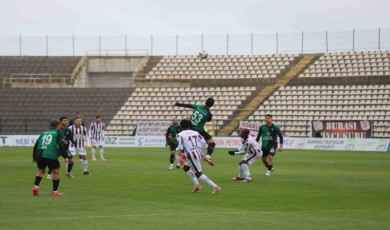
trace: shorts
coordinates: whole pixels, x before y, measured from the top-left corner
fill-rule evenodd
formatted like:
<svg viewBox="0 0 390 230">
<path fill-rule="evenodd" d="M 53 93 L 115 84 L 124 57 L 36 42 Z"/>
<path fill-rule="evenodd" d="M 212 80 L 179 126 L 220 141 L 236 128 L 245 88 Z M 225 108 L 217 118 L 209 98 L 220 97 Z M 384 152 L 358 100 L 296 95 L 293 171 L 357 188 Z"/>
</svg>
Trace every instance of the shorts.
<svg viewBox="0 0 390 230">
<path fill-rule="evenodd" d="M 43 170 L 47 167 L 51 170 L 59 169 L 60 168 L 60 164 L 57 158 L 56 160 L 45 158 L 38 158 L 37 161 L 37 167 L 42 170 Z"/>
<path fill-rule="evenodd" d="M 263 153 L 263 156 L 261 157 L 268 157 L 266 156 L 271 155 L 275 156 L 276 152 L 276 147 L 274 146 L 266 148 L 262 147 L 261 149 Z"/>
<path fill-rule="evenodd" d="M 249 165 L 251 165 L 258 160 L 261 160 L 262 156 L 261 154 L 254 154 L 256 155 L 250 154 L 245 154 L 245 155 L 242 160 L 243 161 Z"/>
<path fill-rule="evenodd" d="M 212 139 L 212 136 L 205 131 L 196 131 L 199 132 L 200 135 L 204 138 L 206 142 Z"/>
<path fill-rule="evenodd" d="M 202 168 L 200 160 L 201 160 L 201 156 L 199 154 L 198 157 L 196 159 L 193 157 L 189 157 L 186 153 L 185 161 L 184 165 L 189 166 L 194 173 L 200 173 L 202 172 Z"/>
<path fill-rule="evenodd" d="M 86 156 L 87 155 L 86 151 L 84 147 L 82 148 L 78 148 L 70 147 L 69 150 L 70 154 L 73 156 L 77 155 L 75 154 L 77 153 L 82 156 Z"/>
<path fill-rule="evenodd" d="M 176 149 L 178 146 L 178 145 L 174 143 L 170 143 L 169 146 L 170 146 L 170 150 L 172 151 L 176 151 Z"/>
<path fill-rule="evenodd" d="M 104 140 L 91 139 L 92 145 L 93 146 L 102 146 L 102 148 L 104 144 Z"/>
</svg>

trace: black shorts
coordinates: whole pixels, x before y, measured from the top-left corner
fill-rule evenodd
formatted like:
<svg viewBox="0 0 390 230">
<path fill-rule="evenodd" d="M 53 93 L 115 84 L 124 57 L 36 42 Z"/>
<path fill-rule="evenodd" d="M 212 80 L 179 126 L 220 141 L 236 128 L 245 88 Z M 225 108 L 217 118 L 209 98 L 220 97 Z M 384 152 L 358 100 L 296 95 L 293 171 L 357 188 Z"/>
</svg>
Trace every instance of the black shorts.
<svg viewBox="0 0 390 230">
<path fill-rule="evenodd" d="M 266 156 L 271 155 L 275 156 L 277 147 L 275 146 L 270 146 L 272 147 L 268 147 L 266 148 L 262 147 L 261 149 L 263 153 L 262 157 L 268 157 Z"/>
<path fill-rule="evenodd" d="M 169 144 L 170 148 L 171 151 L 175 151 L 178 146 L 178 145 L 174 143 L 171 143 Z"/>
<path fill-rule="evenodd" d="M 205 140 L 206 142 L 212 139 L 212 136 L 205 131 L 198 131 Z"/>
<path fill-rule="evenodd" d="M 43 170 L 47 167 L 51 170 L 59 169 L 60 168 L 60 164 L 57 158 L 56 160 L 45 158 L 38 158 L 37 161 L 37 166 L 38 168 Z"/>
</svg>

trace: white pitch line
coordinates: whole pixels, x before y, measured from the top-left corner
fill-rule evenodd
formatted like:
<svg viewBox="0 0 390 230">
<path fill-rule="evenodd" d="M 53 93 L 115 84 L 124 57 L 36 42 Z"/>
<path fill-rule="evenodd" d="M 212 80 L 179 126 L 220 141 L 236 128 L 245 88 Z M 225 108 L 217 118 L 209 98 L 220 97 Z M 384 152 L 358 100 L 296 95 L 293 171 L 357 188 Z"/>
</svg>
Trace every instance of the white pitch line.
<svg viewBox="0 0 390 230">
<path fill-rule="evenodd" d="M 336 212 L 370 212 L 374 211 L 375 212 L 390 211 L 390 209 L 384 209 L 382 210 L 317 210 L 295 211 L 264 211 L 242 212 L 213 212 L 191 213 L 177 213 L 143 214 L 138 214 L 116 215 L 110 215 L 88 216 L 80 216 L 82 217 L 76 216 L 63 217 L 43 218 L 36 218 L 28 219 L 24 218 L 22 219 L 18 218 L 17 220 L 18 222 L 23 221 L 39 221 L 62 220 L 74 220 L 83 219 L 90 218 L 88 219 L 103 218 L 119 218 L 124 217 L 124 218 L 128 217 L 133 218 L 133 217 L 138 218 L 146 217 L 167 216 L 179 216 L 202 215 L 224 215 L 228 214 L 235 215 L 260 214 L 272 214 L 295 213 L 313 213 Z M 2 219 L 0 222 L 7 222 L 11 221 L 12 222 L 17 219 Z"/>
</svg>

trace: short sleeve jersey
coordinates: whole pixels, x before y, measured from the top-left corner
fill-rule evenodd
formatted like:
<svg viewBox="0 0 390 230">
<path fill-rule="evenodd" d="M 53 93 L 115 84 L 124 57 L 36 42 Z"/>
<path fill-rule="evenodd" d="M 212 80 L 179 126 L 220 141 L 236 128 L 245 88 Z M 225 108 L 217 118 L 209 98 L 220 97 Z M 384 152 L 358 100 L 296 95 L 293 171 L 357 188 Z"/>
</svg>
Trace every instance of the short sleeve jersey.
<svg viewBox="0 0 390 230">
<path fill-rule="evenodd" d="M 178 144 L 176 137 L 178 133 L 179 133 L 183 130 L 182 129 L 180 125 L 174 126 L 172 125 L 168 128 L 167 133 L 167 134 L 171 134 L 170 144 L 171 143 L 172 143 L 176 145 Z"/>
<path fill-rule="evenodd" d="M 38 150 L 42 150 L 42 157 L 45 158 L 56 160 L 59 156 L 58 141 L 58 131 L 55 129 L 51 129 L 44 131 L 39 137 L 37 141 L 38 142 L 37 149 Z"/>
<path fill-rule="evenodd" d="M 193 115 L 192 113 L 191 119 L 192 129 L 196 131 L 205 131 L 204 129 L 205 123 L 209 120 L 210 114 L 210 110 L 203 105 L 197 104 L 191 104 L 191 105 L 194 110 Z"/>
<path fill-rule="evenodd" d="M 277 136 L 281 135 L 280 127 L 278 125 L 272 124 L 271 126 L 263 125 L 260 127 L 258 137 L 260 136 L 261 138 L 262 147 L 265 148 L 273 147 L 276 148 L 278 144 L 277 141 Z M 281 142 L 282 144 L 282 139 Z"/>
<path fill-rule="evenodd" d="M 67 128 L 60 128 L 58 132 L 61 133 L 61 134 L 63 138 L 62 140 L 65 146 L 68 147 L 70 143 L 70 140 L 73 139 L 73 134 L 69 127 L 65 127 Z"/>
</svg>

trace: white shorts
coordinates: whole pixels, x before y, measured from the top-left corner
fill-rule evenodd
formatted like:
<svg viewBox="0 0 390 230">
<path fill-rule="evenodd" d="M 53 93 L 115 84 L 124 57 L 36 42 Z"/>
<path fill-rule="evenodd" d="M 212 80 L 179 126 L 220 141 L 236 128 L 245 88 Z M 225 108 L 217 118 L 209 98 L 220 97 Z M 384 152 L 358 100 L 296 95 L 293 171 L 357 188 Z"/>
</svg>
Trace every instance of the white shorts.
<svg viewBox="0 0 390 230">
<path fill-rule="evenodd" d="M 102 146 L 103 148 L 104 144 L 104 140 L 91 139 L 92 145 L 93 146 Z"/>
<path fill-rule="evenodd" d="M 200 162 L 202 158 L 195 159 L 191 158 L 190 159 L 186 157 L 185 160 L 184 166 L 185 165 L 189 166 L 194 173 L 197 173 L 202 172 L 202 167 Z"/>
<path fill-rule="evenodd" d="M 73 157 L 74 155 L 75 157 L 76 153 L 77 153 L 82 156 L 88 155 L 87 154 L 85 148 L 75 148 L 69 147 L 69 151 Z"/>
<path fill-rule="evenodd" d="M 261 154 L 251 155 L 253 154 L 245 154 L 245 155 L 242 160 L 246 162 L 249 166 L 250 165 L 257 161 L 257 160 L 261 160 L 262 156 Z"/>
</svg>

